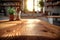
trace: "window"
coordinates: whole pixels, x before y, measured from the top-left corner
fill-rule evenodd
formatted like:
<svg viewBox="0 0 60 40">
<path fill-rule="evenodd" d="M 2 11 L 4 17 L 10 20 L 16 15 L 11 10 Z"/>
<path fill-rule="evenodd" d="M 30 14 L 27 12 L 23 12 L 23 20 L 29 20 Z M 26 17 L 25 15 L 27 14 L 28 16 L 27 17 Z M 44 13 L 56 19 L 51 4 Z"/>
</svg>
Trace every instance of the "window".
<svg viewBox="0 0 60 40">
<path fill-rule="evenodd" d="M 26 5 L 27 3 L 27 10 L 30 11 L 34 11 L 32 10 L 36 11 L 40 11 L 41 8 L 39 6 L 39 1 L 41 0 L 27 0 Z"/>
</svg>

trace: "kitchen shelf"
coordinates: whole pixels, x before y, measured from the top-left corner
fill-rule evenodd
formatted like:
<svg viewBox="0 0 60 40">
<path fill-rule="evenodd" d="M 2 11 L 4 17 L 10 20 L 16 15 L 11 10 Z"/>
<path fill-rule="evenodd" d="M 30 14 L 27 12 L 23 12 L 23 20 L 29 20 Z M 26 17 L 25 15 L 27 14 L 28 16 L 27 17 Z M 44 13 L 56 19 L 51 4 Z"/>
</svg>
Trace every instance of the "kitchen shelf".
<svg viewBox="0 0 60 40">
<path fill-rule="evenodd" d="M 60 16 L 46 16 L 44 17 L 53 18 L 60 18 Z"/>
</svg>

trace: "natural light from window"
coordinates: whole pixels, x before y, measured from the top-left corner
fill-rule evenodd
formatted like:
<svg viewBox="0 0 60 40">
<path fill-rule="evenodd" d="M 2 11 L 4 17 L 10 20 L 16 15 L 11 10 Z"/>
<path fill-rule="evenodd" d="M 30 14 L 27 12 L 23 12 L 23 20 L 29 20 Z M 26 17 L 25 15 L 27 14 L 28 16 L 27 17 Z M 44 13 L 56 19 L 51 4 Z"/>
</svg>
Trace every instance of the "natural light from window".
<svg viewBox="0 0 60 40">
<path fill-rule="evenodd" d="M 37 3 L 41 0 L 27 0 L 27 10 L 29 11 L 33 11 L 33 9 L 36 11 L 40 11 L 41 8 L 40 8 L 38 4 L 40 3 Z M 33 3 L 33 1 L 34 1 L 34 2 Z"/>
<path fill-rule="evenodd" d="M 33 0 L 27 0 L 27 10 L 29 11 L 33 11 Z"/>
</svg>

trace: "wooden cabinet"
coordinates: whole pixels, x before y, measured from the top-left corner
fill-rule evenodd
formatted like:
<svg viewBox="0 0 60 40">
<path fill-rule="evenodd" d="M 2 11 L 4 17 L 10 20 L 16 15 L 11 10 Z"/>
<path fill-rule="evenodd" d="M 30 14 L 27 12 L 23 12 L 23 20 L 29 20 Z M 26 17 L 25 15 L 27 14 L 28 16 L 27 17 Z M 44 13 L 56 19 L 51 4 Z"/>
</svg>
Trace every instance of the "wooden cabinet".
<svg viewBox="0 0 60 40">
<path fill-rule="evenodd" d="M 53 24 L 56 25 L 60 26 L 60 20 L 59 22 L 60 18 L 60 10 L 59 12 L 60 8 L 60 0 L 48 0 L 45 2 L 49 5 L 46 5 L 46 8 L 49 9 L 50 7 L 50 10 L 49 10 L 51 14 L 50 16 L 52 17 L 49 17 L 53 19 Z"/>
</svg>

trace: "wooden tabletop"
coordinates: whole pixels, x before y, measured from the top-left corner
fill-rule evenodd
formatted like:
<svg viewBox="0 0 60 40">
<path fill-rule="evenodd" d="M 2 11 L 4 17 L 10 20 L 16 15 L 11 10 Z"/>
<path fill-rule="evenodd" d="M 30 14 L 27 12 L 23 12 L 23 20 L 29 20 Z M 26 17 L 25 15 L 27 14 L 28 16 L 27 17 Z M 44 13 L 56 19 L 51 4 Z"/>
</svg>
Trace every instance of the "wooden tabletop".
<svg viewBox="0 0 60 40">
<path fill-rule="evenodd" d="M 23 19 L 20 21 L 15 21 L 9 22 L 11 21 L 0 23 L 1 25 L 2 23 L 1 27 L 2 25 L 3 27 L 4 23 L 7 24 L 17 24 L 12 26 L 11 26 L 4 28 L 0 29 L 0 37 L 9 37 L 14 36 L 12 37 L 17 36 L 40 36 L 44 37 L 55 38 L 60 37 L 60 27 L 53 25 L 39 19 Z M 20 22 L 21 22 L 21 23 L 20 24 Z M 7 25 L 5 25 L 5 26 L 6 26 Z"/>
</svg>

